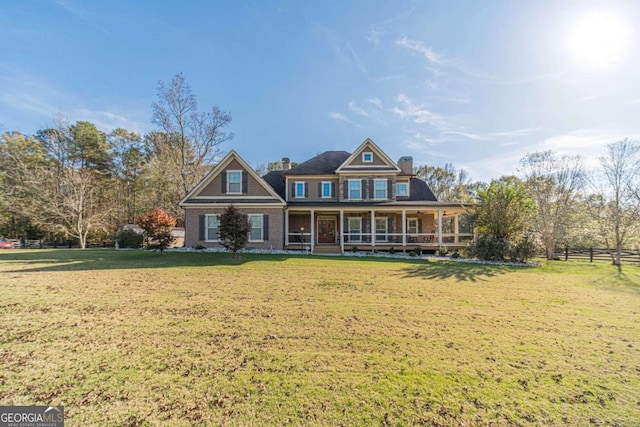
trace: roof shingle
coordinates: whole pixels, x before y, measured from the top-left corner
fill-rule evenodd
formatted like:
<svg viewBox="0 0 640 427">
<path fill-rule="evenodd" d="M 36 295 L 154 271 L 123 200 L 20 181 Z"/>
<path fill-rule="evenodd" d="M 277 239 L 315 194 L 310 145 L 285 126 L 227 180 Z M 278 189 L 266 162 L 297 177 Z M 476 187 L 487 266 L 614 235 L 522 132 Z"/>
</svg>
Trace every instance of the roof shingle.
<svg viewBox="0 0 640 427">
<path fill-rule="evenodd" d="M 351 154 L 345 151 L 326 151 L 322 153 L 300 164 L 299 164 L 287 171 L 283 172 L 283 175 L 320 175 L 333 174 L 335 171 Z"/>
</svg>

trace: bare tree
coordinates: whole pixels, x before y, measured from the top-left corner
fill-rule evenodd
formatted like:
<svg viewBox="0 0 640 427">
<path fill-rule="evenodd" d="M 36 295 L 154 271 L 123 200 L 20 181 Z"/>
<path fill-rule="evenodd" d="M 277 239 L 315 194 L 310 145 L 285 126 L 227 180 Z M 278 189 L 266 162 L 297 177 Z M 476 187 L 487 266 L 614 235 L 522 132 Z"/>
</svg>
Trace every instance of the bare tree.
<svg viewBox="0 0 640 427">
<path fill-rule="evenodd" d="M 640 205 L 636 196 L 640 177 L 640 142 L 626 138 L 617 142 L 607 145 L 605 155 L 600 158 L 603 171 L 606 199 L 602 215 L 605 216 L 615 253 L 612 257 L 613 264 L 619 266 L 621 262 L 621 251 L 637 224 L 640 213 Z"/>
<path fill-rule="evenodd" d="M 559 239 L 565 236 L 570 225 L 570 216 L 571 202 L 575 199 L 585 183 L 585 174 L 580 156 L 564 156 L 558 157 L 551 151 L 530 153 L 520 161 L 524 175 L 527 188 L 535 202 L 537 210 L 536 227 L 545 246 L 547 259 L 554 259 L 556 246 Z"/>
<path fill-rule="evenodd" d="M 234 136 L 226 131 L 232 119 L 229 113 L 221 110 L 215 105 L 209 112 L 199 112 L 196 97 L 180 72 L 169 83 L 159 82 L 157 91 L 158 101 L 153 104 L 153 123 L 159 126 L 167 137 L 161 141 L 164 145 L 161 158 L 167 168 L 175 168 L 179 181 L 180 194 L 176 195 L 178 200 L 185 196 L 200 180 L 210 165 L 220 153 L 220 145 L 224 142 L 229 140 Z"/>
<path fill-rule="evenodd" d="M 75 126 L 71 126 L 39 132 L 37 138 L 26 138 L 16 134 L 3 136 L 0 150 L 3 164 L 7 164 L 7 175 L 3 178 L 3 182 L 11 186 L 12 192 L 14 213 L 29 219 L 30 223 L 38 226 L 41 230 L 76 238 L 84 249 L 90 235 L 106 232 L 112 212 L 110 196 L 110 157 L 104 135 L 88 122 L 78 122 Z"/>
<path fill-rule="evenodd" d="M 438 200 L 456 202 L 472 202 L 474 199 L 474 193 L 472 184 L 467 171 L 463 169 L 457 171 L 453 164 L 447 163 L 442 167 L 430 166 L 426 165 L 415 168 L 415 172 L 418 178 L 426 182 Z"/>
<path fill-rule="evenodd" d="M 60 173 L 52 167 L 47 168 L 43 167 L 26 176 L 25 183 L 31 195 L 28 202 L 24 207 L 32 221 L 45 229 L 79 239 L 80 248 L 85 248 L 89 234 L 104 229 L 108 226 L 112 210 L 104 201 L 103 197 L 106 181 L 97 177 L 94 172 L 86 168 L 80 169 L 66 168 Z"/>
</svg>

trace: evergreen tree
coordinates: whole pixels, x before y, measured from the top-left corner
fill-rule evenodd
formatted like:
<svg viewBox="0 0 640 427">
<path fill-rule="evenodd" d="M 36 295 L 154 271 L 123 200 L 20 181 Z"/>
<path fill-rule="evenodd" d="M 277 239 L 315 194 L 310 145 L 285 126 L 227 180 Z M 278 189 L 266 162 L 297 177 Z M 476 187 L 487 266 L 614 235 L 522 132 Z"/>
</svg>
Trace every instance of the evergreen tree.
<svg viewBox="0 0 640 427">
<path fill-rule="evenodd" d="M 232 205 L 230 205 L 219 218 L 219 240 L 222 245 L 233 253 L 233 257 L 237 258 L 237 252 L 245 246 L 248 241 L 249 233 L 251 230 L 251 225 L 247 215 L 240 212 Z"/>
</svg>

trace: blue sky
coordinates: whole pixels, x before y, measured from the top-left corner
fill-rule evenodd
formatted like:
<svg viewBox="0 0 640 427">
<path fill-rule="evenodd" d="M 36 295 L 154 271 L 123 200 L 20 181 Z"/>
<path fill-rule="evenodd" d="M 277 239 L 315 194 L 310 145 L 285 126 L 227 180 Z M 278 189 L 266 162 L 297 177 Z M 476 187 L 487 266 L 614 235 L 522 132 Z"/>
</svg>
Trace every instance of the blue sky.
<svg viewBox="0 0 640 427">
<path fill-rule="evenodd" d="M 107 132 L 121 126 L 142 133 L 153 130 L 151 106 L 156 97 L 157 82 L 182 71 L 197 97 L 201 110 L 216 105 L 232 114 L 234 139 L 222 148 L 236 150 L 253 166 L 286 157 L 299 162 L 325 150 L 353 150 L 366 138 L 371 138 L 394 159 L 411 154 L 416 165 L 453 163 L 454 167 L 467 169 L 474 180 L 486 180 L 517 171 L 519 159 L 528 152 L 551 149 L 559 153 L 583 154 L 592 167 L 606 144 L 625 137 L 640 138 L 640 26 L 640 1 L 411 1 L 159 1 L 0 0 L 0 130 L 30 133 L 52 125 L 59 110 L 71 122 L 88 119 Z"/>
</svg>

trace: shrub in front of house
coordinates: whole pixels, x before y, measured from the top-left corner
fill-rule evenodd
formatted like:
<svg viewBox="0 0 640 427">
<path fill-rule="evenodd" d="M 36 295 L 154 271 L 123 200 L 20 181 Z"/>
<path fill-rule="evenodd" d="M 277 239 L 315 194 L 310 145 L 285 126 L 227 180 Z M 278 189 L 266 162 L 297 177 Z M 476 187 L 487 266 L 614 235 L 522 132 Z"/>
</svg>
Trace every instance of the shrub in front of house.
<svg viewBox="0 0 640 427">
<path fill-rule="evenodd" d="M 138 249 L 142 247 L 144 239 L 144 236 L 132 230 L 124 230 L 117 233 L 114 240 L 118 243 L 118 248 L 129 248 Z"/>
<path fill-rule="evenodd" d="M 469 246 L 468 251 L 470 255 L 481 260 L 492 261 L 503 261 L 507 260 L 513 262 L 525 262 L 533 256 L 537 250 L 537 246 L 534 240 L 527 236 L 522 237 L 517 240 L 510 240 L 501 238 L 497 238 L 491 235 L 485 234 L 478 238 L 478 241 L 473 245 Z"/>
</svg>

